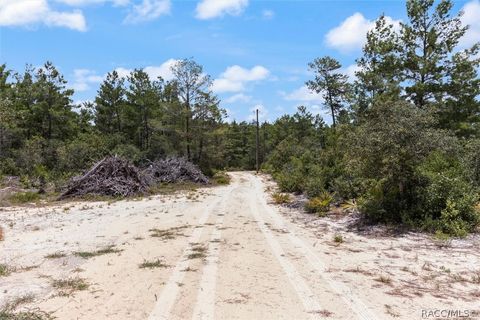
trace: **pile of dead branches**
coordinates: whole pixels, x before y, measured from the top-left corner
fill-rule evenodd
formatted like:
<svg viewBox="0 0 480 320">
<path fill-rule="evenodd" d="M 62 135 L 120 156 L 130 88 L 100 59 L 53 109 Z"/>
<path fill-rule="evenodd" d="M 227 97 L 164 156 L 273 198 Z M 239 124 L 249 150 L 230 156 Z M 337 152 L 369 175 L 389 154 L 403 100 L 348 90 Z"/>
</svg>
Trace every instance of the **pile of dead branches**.
<svg viewBox="0 0 480 320">
<path fill-rule="evenodd" d="M 149 185 L 161 183 L 191 182 L 196 183 L 206 184 L 209 182 L 208 178 L 204 175 L 198 167 L 184 158 L 168 158 L 163 160 L 157 160 L 150 163 L 144 171 L 144 175 Z"/>
<path fill-rule="evenodd" d="M 148 186 L 145 178 L 139 169 L 128 161 L 122 158 L 114 156 L 115 157 L 107 157 L 97 163 L 88 171 L 84 175 L 73 178 L 69 183 L 64 191 L 59 198 L 60 200 L 70 197 L 75 197 L 89 195 L 100 195 L 120 197 L 125 197 L 147 192 Z"/>
</svg>

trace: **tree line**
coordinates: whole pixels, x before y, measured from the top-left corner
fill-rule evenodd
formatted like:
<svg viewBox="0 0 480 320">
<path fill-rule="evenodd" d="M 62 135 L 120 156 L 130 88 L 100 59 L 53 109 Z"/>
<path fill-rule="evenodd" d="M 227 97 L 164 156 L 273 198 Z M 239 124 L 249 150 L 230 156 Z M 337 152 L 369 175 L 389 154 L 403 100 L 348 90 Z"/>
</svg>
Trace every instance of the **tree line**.
<svg viewBox="0 0 480 320">
<path fill-rule="evenodd" d="M 313 114 L 301 105 L 295 114 L 283 116 L 271 123 L 262 123 L 260 130 L 260 155 L 263 170 L 272 174 L 283 191 L 304 193 L 315 203 L 351 201 L 369 221 L 391 223 L 459 236 L 475 230 L 480 221 L 478 209 L 480 178 L 480 81 L 478 73 L 480 62 L 480 44 L 460 49 L 459 44 L 468 27 L 461 24 L 460 14 L 452 14 L 453 3 L 449 0 L 406 0 L 407 21 L 395 27 L 383 16 L 378 18 L 357 61 L 358 70 L 354 82 L 342 73 L 342 65 L 332 57 L 319 57 L 307 65 L 315 77 L 305 83 L 309 89 L 322 95 L 325 107 L 332 117 L 332 125 L 327 125 L 320 116 Z M 72 102 L 73 90 L 68 88 L 66 81 L 50 61 L 40 68 L 27 67 L 22 73 L 9 70 L 6 65 L 0 66 L 0 174 L 20 176 L 30 184 L 38 180 L 62 181 L 86 168 L 105 155 L 118 154 L 138 163 L 173 155 L 185 157 L 198 165 L 208 174 L 220 169 L 253 169 L 255 165 L 255 124 L 251 122 L 225 122 L 226 112 L 221 106 L 219 98 L 210 91 L 211 80 L 198 63 L 191 59 L 183 59 L 172 68 L 173 80 L 152 79 L 142 69 L 135 69 L 126 77 L 122 77 L 115 71 L 108 73 L 94 100 L 77 107 Z"/>
</svg>

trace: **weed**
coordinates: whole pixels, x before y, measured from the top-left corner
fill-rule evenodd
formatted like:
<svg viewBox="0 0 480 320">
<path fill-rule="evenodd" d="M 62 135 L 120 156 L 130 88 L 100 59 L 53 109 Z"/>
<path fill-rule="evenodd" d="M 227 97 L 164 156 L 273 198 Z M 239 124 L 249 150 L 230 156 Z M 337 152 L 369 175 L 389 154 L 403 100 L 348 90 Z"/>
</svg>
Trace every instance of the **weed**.
<svg viewBox="0 0 480 320">
<path fill-rule="evenodd" d="M 5 264 L 0 264 L 0 277 L 11 275 L 9 274 L 12 272 L 12 268 Z"/>
<path fill-rule="evenodd" d="M 395 318 L 400 316 L 400 314 L 398 312 L 394 311 L 392 306 L 385 304 L 386 313 Z"/>
<path fill-rule="evenodd" d="M 275 203 L 278 204 L 286 204 L 291 202 L 291 199 L 289 194 L 276 192 L 277 193 L 272 194 L 272 197 Z"/>
<path fill-rule="evenodd" d="M 199 245 L 195 245 L 197 246 L 192 247 L 192 253 L 187 256 L 187 259 L 202 259 L 206 257 L 206 253 L 207 249 L 205 246 Z"/>
<path fill-rule="evenodd" d="M 35 192 L 31 192 L 27 191 L 28 192 L 22 192 L 16 193 L 11 196 L 10 196 L 8 200 L 15 204 L 21 204 L 33 202 L 37 202 L 40 198 L 39 194 Z"/>
<path fill-rule="evenodd" d="M 384 284 L 391 285 L 392 281 L 390 277 L 388 276 L 381 275 L 381 276 L 375 279 L 375 281 L 377 281 Z"/>
<path fill-rule="evenodd" d="M 334 237 L 334 242 L 340 244 L 344 242 L 343 236 L 339 234 L 336 234 Z"/>
<path fill-rule="evenodd" d="M 307 212 L 312 213 L 316 213 L 320 216 L 325 216 L 329 209 L 331 204 L 334 199 L 329 193 L 325 192 L 320 195 L 311 199 L 305 204 L 305 208 Z"/>
<path fill-rule="evenodd" d="M 99 250 L 93 251 L 90 252 L 86 251 L 75 252 L 74 255 L 84 258 L 90 258 L 107 254 L 114 253 L 118 253 L 124 250 L 119 249 L 116 249 L 114 246 L 110 246 Z"/>
<path fill-rule="evenodd" d="M 157 237 L 166 240 L 174 239 L 178 236 L 183 236 L 185 235 L 179 232 L 179 231 L 183 229 L 187 228 L 187 226 L 178 226 L 180 227 L 175 227 L 168 229 L 159 229 L 153 228 L 155 229 L 151 229 L 148 231 L 152 232 L 151 237 Z"/>
<path fill-rule="evenodd" d="M 227 185 L 230 183 L 231 179 L 231 178 L 226 172 L 222 171 L 219 171 L 214 174 L 213 178 L 212 178 L 215 184 L 223 185 Z"/>
<path fill-rule="evenodd" d="M 145 261 L 139 265 L 139 268 L 146 268 L 150 269 L 157 268 L 164 268 L 169 267 L 159 259 L 152 261 Z"/>
<path fill-rule="evenodd" d="M 45 256 L 45 258 L 50 259 L 56 259 L 66 257 L 66 254 L 61 252 L 54 252 L 56 253 L 49 254 Z"/>
<path fill-rule="evenodd" d="M 50 314 L 40 310 L 40 309 L 36 308 L 28 311 L 16 312 L 13 310 L 6 308 L 2 308 L 4 309 L 0 309 L 0 319 L 3 320 L 52 320 L 54 319 Z"/>
<path fill-rule="evenodd" d="M 76 291 L 80 291 L 88 289 L 89 285 L 83 278 L 76 277 L 76 278 L 63 279 L 53 280 L 52 285 L 54 288 L 62 290 L 58 293 L 62 296 L 68 296 L 72 294 L 72 293 Z"/>
<path fill-rule="evenodd" d="M 33 302 L 34 298 L 34 295 L 32 294 L 27 294 L 16 298 L 12 301 L 7 303 L 4 307 L 4 309 L 13 310 L 15 310 L 18 306 L 29 303 Z M 0 319 L 2 319 L 3 320 L 4 319 L 0 317 Z"/>
</svg>

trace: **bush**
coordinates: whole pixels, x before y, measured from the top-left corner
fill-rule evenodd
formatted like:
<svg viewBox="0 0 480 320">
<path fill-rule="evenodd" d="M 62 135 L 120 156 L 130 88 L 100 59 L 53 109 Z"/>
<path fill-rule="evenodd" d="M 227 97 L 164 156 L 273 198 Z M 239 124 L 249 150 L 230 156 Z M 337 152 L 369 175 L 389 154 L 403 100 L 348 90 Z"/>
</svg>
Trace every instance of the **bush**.
<svg viewBox="0 0 480 320">
<path fill-rule="evenodd" d="M 20 193 L 16 193 L 9 197 L 9 200 L 13 203 L 24 203 L 35 202 L 39 200 L 40 198 L 39 194 L 35 192 L 18 192 Z"/>
<path fill-rule="evenodd" d="M 311 198 L 316 197 L 320 195 L 324 192 L 325 192 L 325 183 L 322 176 L 317 173 L 311 173 L 309 177 L 306 178 L 305 188 L 305 192 L 308 197 Z"/>
<path fill-rule="evenodd" d="M 305 210 L 310 213 L 316 213 L 320 215 L 320 216 L 324 216 L 328 211 L 330 207 L 330 206 L 334 200 L 332 196 L 329 193 L 325 192 L 320 195 L 320 196 L 312 198 L 305 205 Z"/>
<path fill-rule="evenodd" d="M 480 221 L 480 215 L 475 206 L 478 200 L 477 190 L 472 186 L 466 178 L 465 168 L 457 159 L 450 157 L 438 152 L 433 152 L 418 169 L 418 173 L 423 181 L 423 187 L 419 188 L 419 209 L 423 212 L 425 219 L 424 227 L 427 229 L 439 230 L 453 236 L 464 236 L 478 225 Z"/>
<path fill-rule="evenodd" d="M 276 204 L 283 204 L 290 203 L 291 201 L 290 195 L 288 194 L 275 192 L 272 196 L 273 199 Z"/>
<path fill-rule="evenodd" d="M 229 175 L 224 171 L 219 171 L 215 173 L 212 178 L 215 183 L 218 184 L 223 185 L 227 185 L 230 183 L 231 179 Z"/>
</svg>

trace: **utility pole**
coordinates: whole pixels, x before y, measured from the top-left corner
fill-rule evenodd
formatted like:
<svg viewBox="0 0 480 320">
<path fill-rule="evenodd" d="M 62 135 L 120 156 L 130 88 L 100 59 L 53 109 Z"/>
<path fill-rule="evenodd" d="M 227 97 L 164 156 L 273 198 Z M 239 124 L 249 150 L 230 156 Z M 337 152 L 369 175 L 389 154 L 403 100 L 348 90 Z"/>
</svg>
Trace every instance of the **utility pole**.
<svg viewBox="0 0 480 320">
<path fill-rule="evenodd" d="M 256 171 L 258 175 L 259 169 L 259 111 L 260 110 L 256 109 Z"/>
</svg>

